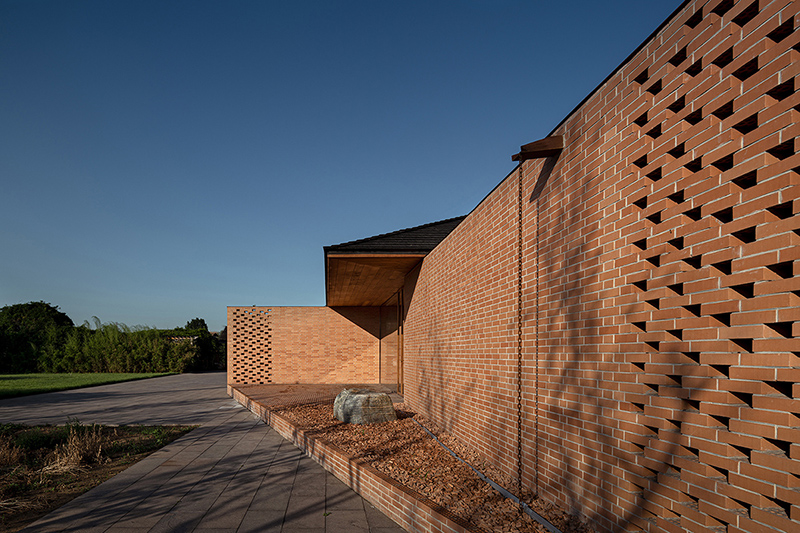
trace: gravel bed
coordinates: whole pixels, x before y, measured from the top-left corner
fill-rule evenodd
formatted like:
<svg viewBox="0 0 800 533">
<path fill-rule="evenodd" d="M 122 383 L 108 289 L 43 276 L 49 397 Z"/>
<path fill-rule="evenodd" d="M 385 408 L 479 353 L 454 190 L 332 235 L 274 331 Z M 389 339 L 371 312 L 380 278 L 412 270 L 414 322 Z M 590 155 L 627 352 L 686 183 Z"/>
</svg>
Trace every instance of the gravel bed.
<svg viewBox="0 0 800 533">
<path fill-rule="evenodd" d="M 394 404 L 399 420 L 365 426 L 342 423 L 334 417 L 331 402 L 306 405 L 278 407 L 271 409 L 290 420 L 299 428 L 347 453 L 351 458 L 365 462 L 410 489 L 426 497 L 459 518 L 468 522 L 477 530 L 506 533 L 543 532 L 547 530 L 520 510 L 520 506 L 505 498 L 483 481 L 468 467 L 453 457 L 422 429 L 414 420 L 421 423 L 449 448 L 493 481 L 515 493 L 516 481 L 490 465 L 475 452 L 463 445 L 425 418 L 408 410 L 404 404 Z M 544 517 L 564 533 L 594 533 L 594 529 L 556 506 L 535 498 L 529 491 L 523 491 L 522 498 L 532 509 Z"/>
</svg>

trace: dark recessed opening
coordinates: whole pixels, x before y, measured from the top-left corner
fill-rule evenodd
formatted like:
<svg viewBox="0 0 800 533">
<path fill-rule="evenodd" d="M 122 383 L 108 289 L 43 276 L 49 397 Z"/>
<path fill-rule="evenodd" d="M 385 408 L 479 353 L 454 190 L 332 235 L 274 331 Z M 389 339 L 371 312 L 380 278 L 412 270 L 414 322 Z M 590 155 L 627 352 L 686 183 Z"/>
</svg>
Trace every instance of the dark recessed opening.
<svg viewBox="0 0 800 533">
<path fill-rule="evenodd" d="M 647 247 L 646 242 L 646 238 L 633 242 L 633 245 L 640 249 L 641 250 L 646 250 Z"/>
<path fill-rule="evenodd" d="M 757 171 L 752 171 L 732 180 L 732 182 L 738 186 L 743 189 L 748 189 L 757 185 Z"/>
<path fill-rule="evenodd" d="M 682 352 L 682 354 L 692 361 L 692 362 L 696 364 L 700 364 L 700 352 Z"/>
<path fill-rule="evenodd" d="M 678 158 L 682 157 L 686 152 L 685 147 L 685 143 L 680 143 L 674 148 L 668 151 L 668 154 L 677 159 Z"/>
<path fill-rule="evenodd" d="M 738 69 L 732 75 L 743 82 L 745 81 L 753 75 L 758 72 L 759 67 L 758 62 L 758 58 L 755 58 L 744 65 Z"/>
<path fill-rule="evenodd" d="M 677 284 L 668 285 L 667 287 L 672 291 L 679 295 L 683 295 L 684 293 L 684 287 L 683 283 L 675 283 Z"/>
<path fill-rule="evenodd" d="M 687 305 L 683 306 L 684 308 L 685 309 L 695 316 L 700 317 L 701 315 L 701 304 L 690 304 L 692 305 Z"/>
<path fill-rule="evenodd" d="M 687 115 L 683 120 L 687 122 L 692 125 L 695 125 L 702 121 L 703 117 L 702 112 L 702 108 L 701 108 Z"/>
<path fill-rule="evenodd" d="M 755 113 L 733 126 L 733 129 L 744 135 L 753 131 L 758 128 L 758 115 L 759 114 Z"/>
<path fill-rule="evenodd" d="M 697 76 L 702 70 L 702 59 L 698 59 L 697 61 L 688 67 L 685 71 L 687 74 L 693 77 Z"/>
<path fill-rule="evenodd" d="M 644 292 L 648 291 L 647 290 L 647 280 L 642 280 L 631 283 L 636 287 L 636 288 Z"/>
<path fill-rule="evenodd" d="M 663 168 L 659 167 L 647 174 L 648 178 L 655 182 L 659 181 L 662 177 L 662 169 Z"/>
<path fill-rule="evenodd" d="M 783 279 L 788 279 L 794 277 L 793 268 L 794 261 L 786 261 L 788 262 L 777 263 L 779 264 L 769 265 L 767 268 L 779 276 Z"/>
<path fill-rule="evenodd" d="M 687 47 L 684 47 L 676 53 L 669 61 L 669 63 L 676 67 L 680 65 L 684 61 L 686 60 L 687 56 Z"/>
<path fill-rule="evenodd" d="M 767 92 L 767 95 L 779 101 L 781 101 L 795 93 L 795 82 L 793 78 L 779 85 Z"/>
<path fill-rule="evenodd" d="M 732 260 L 722 261 L 717 263 L 713 263 L 712 266 L 724 274 L 729 275 L 732 273 Z"/>
<path fill-rule="evenodd" d="M 655 96 L 656 95 L 662 90 L 662 82 L 660 79 L 651 84 L 650 87 L 646 91 Z"/>
<path fill-rule="evenodd" d="M 731 394 L 737 398 L 740 402 L 745 404 L 752 408 L 753 406 L 753 393 L 748 393 L 735 391 L 731 391 Z"/>
<path fill-rule="evenodd" d="M 684 191 L 680 190 L 668 196 L 668 200 L 669 199 L 677 204 L 680 204 L 684 202 Z"/>
<path fill-rule="evenodd" d="M 790 17 L 786 22 L 782 24 L 777 28 L 768 34 L 767 37 L 776 43 L 783 41 L 783 40 L 794 32 L 794 17 Z"/>
<path fill-rule="evenodd" d="M 785 338 L 792 338 L 792 328 L 793 322 L 779 322 L 775 323 L 766 323 L 765 325 L 780 335 Z"/>
<path fill-rule="evenodd" d="M 790 218 L 794 215 L 793 210 L 793 201 L 790 201 L 774 206 L 767 208 L 769 212 L 777 217 L 782 220 Z"/>
<path fill-rule="evenodd" d="M 662 132 L 661 128 L 661 124 L 659 124 L 654 127 L 648 131 L 647 130 L 646 135 L 654 139 L 656 139 L 661 136 Z"/>
<path fill-rule="evenodd" d="M 738 506 L 739 504 L 739 508 L 744 510 L 747 515 L 748 518 L 750 518 L 751 506 L 749 503 L 733 498 L 730 499 L 735 502 Z M 734 446 L 736 448 L 741 452 L 743 450 L 738 447 Z M 749 454 L 742 454 L 746 456 Z"/>
<path fill-rule="evenodd" d="M 725 51 L 720 54 L 716 59 L 712 61 L 712 65 L 713 64 L 722 69 L 732 62 L 734 58 L 733 51 L 732 47 Z"/>
<path fill-rule="evenodd" d="M 631 402 L 631 403 L 634 407 L 636 411 L 643 412 L 644 408 L 644 404 L 643 403 Z"/>
<path fill-rule="evenodd" d="M 715 370 L 727 378 L 729 378 L 729 373 L 730 365 L 711 364 L 710 366 Z"/>
<path fill-rule="evenodd" d="M 647 112 L 645 112 L 637 118 L 634 121 L 635 124 L 640 127 L 644 127 L 648 120 L 647 117 Z"/>
<path fill-rule="evenodd" d="M 674 330 L 668 330 L 668 333 L 673 336 L 679 340 L 682 340 L 682 330 L 678 329 Z M 680 383 L 680 379 L 678 379 L 678 383 Z"/>
<path fill-rule="evenodd" d="M 735 232 L 733 232 L 732 235 L 743 243 L 745 244 L 754 242 L 756 239 L 756 227 L 754 226 Z"/>
<path fill-rule="evenodd" d="M 666 108 L 673 112 L 677 113 L 685 107 L 685 96 L 682 96 Z"/>
<path fill-rule="evenodd" d="M 734 0 L 723 0 L 711 11 L 721 17 L 725 15 L 730 9 L 732 9 L 735 3 Z"/>
<path fill-rule="evenodd" d="M 684 245 L 684 238 L 682 237 L 677 237 L 677 238 L 669 240 L 668 243 L 672 246 L 679 250 L 683 249 Z"/>
<path fill-rule="evenodd" d="M 683 400 L 687 405 L 690 409 L 699 411 L 700 405 L 700 401 L 696 400 L 688 399 L 683 399 Z M 693 353 L 698 353 L 696 352 L 690 352 Z"/>
<path fill-rule="evenodd" d="M 642 85 L 647 82 L 647 81 L 649 77 L 647 68 L 646 68 L 634 78 L 634 82 L 638 83 L 638 84 Z"/>
<path fill-rule="evenodd" d="M 755 1 L 746 8 L 739 13 L 732 21 L 734 23 L 741 27 L 745 26 L 746 24 L 758 15 L 759 11 L 759 2 Z"/>
<path fill-rule="evenodd" d="M 644 321 L 639 321 L 637 322 L 633 322 L 632 324 L 638 329 L 644 332 L 646 332 L 646 324 L 648 324 Z"/>
<path fill-rule="evenodd" d="M 662 215 L 661 217 L 662 212 L 658 211 L 646 217 L 649 221 L 655 224 L 660 224 L 662 219 Z"/>
<path fill-rule="evenodd" d="M 646 303 L 652 307 L 656 309 L 660 309 L 660 302 L 658 298 L 655 299 L 645 300 Z"/>
<path fill-rule="evenodd" d="M 724 120 L 729 117 L 733 114 L 733 100 L 724 104 L 711 113 L 713 115 L 721 120 Z"/>
<path fill-rule="evenodd" d="M 653 349 L 657 351 L 659 350 L 660 346 L 660 341 L 650 341 L 646 342 L 646 344 Z"/>
<path fill-rule="evenodd" d="M 765 383 L 774 389 L 779 393 L 789 398 L 793 398 L 793 382 L 777 381 L 766 381 Z"/>
<path fill-rule="evenodd" d="M 702 256 L 700 255 L 701 256 L 697 256 L 686 258 L 682 260 L 692 267 L 696 269 L 697 269 L 701 268 L 701 264 Z"/>
<path fill-rule="evenodd" d="M 646 259 L 649 262 L 654 266 L 656 267 L 660 267 L 661 263 L 660 258 L 660 254 L 656 256 L 650 257 Z"/>
<path fill-rule="evenodd" d="M 633 205 L 634 205 L 640 209 L 645 209 L 647 205 L 647 197 L 645 196 L 635 201 L 634 200 Z"/>
<path fill-rule="evenodd" d="M 701 208 L 698 207 L 684 212 L 684 216 L 685 215 L 694 221 L 699 221 L 702 217 Z"/>
<path fill-rule="evenodd" d="M 702 20 L 703 16 L 702 14 L 702 10 L 699 10 L 684 23 L 691 28 L 694 28 L 698 26 Z"/>
<path fill-rule="evenodd" d="M 645 154 L 634 162 L 633 164 L 639 168 L 643 168 L 648 165 L 647 158 L 647 154 Z"/>
<path fill-rule="evenodd" d="M 725 429 L 729 429 L 729 425 L 730 417 L 727 417 L 719 415 L 711 415 L 711 419 L 712 418 L 718 422 L 721 426 L 727 428 Z"/>
<path fill-rule="evenodd" d="M 747 353 L 752 353 L 753 349 L 753 339 L 747 338 L 742 338 L 738 339 L 729 339 L 744 351 L 749 352 Z M 752 404 L 749 406 L 752 407 Z"/>
<path fill-rule="evenodd" d="M 711 163 L 712 166 L 723 172 L 727 171 L 733 168 L 734 164 L 733 155 L 729 153 L 729 155 L 723 157 Z"/>
<path fill-rule="evenodd" d="M 730 328 L 731 322 L 731 317 L 732 313 L 728 312 L 729 313 L 718 313 L 710 315 L 725 326 Z"/>
<path fill-rule="evenodd" d="M 767 152 L 775 157 L 780 160 L 783 160 L 795 154 L 794 145 L 794 139 L 791 139 L 773 148 L 767 150 Z"/>
<path fill-rule="evenodd" d="M 791 518 L 792 503 L 779 499 L 775 498 L 771 499 L 777 507 L 774 507 L 781 510 L 785 514 L 786 518 Z M 769 440 L 771 439 L 766 439 Z M 788 457 L 788 452 L 787 455 Z"/>
<path fill-rule="evenodd" d="M 732 286 L 730 288 L 742 296 L 746 298 L 754 298 L 754 288 L 755 282 L 751 282 Z"/>
<path fill-rule="evenodd" d="M 741 446 L 739 446 L 731 444 L 731 446 L 740 452 L 741 456 L 743 456 L 750 460 L 751 450 L 751 449 Z M 749 510 L 749 505 L 748 508 Z"/>
<path fill-rule="evenodd" d="M 645 370 L 645 363 L 643 362 L 631 362 L 638 370 L 643 371 Z"/>
<path fill-rule="evenodd" d="M 733 220 L 733 207 L 729 207 L 711 214 L 711 215 L 722 223 L 727 223 Z"/>
</svg>

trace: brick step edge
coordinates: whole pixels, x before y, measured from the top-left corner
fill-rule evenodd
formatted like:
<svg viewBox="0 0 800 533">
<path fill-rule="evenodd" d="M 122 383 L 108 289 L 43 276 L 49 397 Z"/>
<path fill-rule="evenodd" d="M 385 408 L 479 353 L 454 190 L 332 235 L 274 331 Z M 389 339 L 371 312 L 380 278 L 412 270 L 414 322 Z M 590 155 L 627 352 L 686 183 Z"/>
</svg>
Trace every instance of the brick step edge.
<svg viewBox="0 0 800 533">
<path fill-rule="evenodd" d="M 430 533 L 482 533 L 483 530 L 472 527 L 426 498 L 402 485 L 371 466 L 352 459 L 337 448 L 321 440 L 305 434 L 303 430 L 296 427 L 287 419 L 271 411 L 236 388 L 228 384 L 228 395 L 264 421 L 284 438 L 290 441 L 312 459 L 352 489 L 376 508 L 409 532 Z"/>
</svg>

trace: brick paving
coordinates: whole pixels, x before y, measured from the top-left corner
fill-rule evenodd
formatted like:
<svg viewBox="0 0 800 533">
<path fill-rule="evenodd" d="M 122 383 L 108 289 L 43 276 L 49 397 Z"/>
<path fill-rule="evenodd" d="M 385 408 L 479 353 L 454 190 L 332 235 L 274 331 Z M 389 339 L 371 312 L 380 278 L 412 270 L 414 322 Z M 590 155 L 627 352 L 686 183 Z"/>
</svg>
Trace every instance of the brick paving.
<svg viewBox="0 0 800 533">
<path fill-rule="evenodd" d="M 26 532 L 155 533 L 160 532 L 349 532 L 400 533 L 402 529 L 256 417 L 226 395 L 224 373 L 187 374 L 0 401 L 0 422 L 33 424 L 62 424 L 74 418 L 84 423 L 117 424 L 199 424 L 198 428 L 26 528 Z"/>
</svg>

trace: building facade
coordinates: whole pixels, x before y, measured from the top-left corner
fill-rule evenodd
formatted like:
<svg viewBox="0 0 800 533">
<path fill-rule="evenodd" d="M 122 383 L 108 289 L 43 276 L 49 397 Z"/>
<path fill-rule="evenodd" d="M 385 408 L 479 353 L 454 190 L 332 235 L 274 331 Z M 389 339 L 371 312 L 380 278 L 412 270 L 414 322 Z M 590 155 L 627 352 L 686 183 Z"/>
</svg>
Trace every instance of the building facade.
<svg viewBox="0 0 800 533">
<path fill-rule="evenodd" d="M 751 532 L 800 530 L 800 280 L 795 274 L 800 253 L 800 159 L 798 154 L 800 46 L 798 3 L 788 0 L 697 0 L 685 2 L 662 26 L 542 141 L 525 145 L 515 157 L 520 163 L 469 215 L 459 220 L 433 247 L 406 261 L 384 257 L 382 268 L 393 268 L 394 276 L 342 268 L 333 273 L 330 250 L 326 250 L 327 295 L 349 285 L 386 300 L 341 301 L 333 303 L 373 308 L 373 316 L 396 316 L 392 340 L 382 352 L 395 354 L 394 373 L 408 403 L 546 499 L 567 505 L 603 531 Z M 353 258 L 349 261 L 379 269 L 377 259 Z M 365 287 L 391 277 L 385 293 Z M 378 325 L 378 360 L 382 332 Z"/>
</svg>

